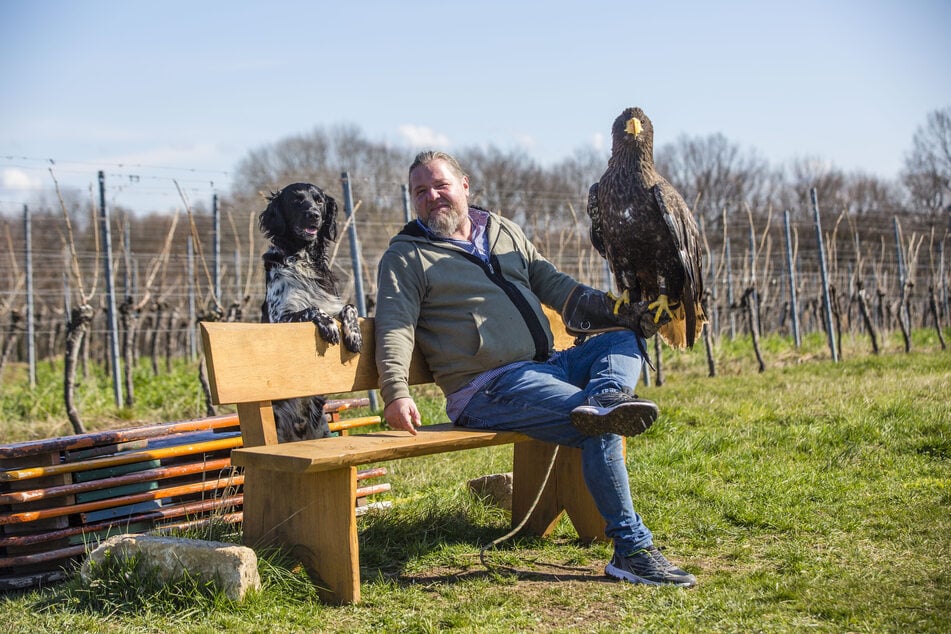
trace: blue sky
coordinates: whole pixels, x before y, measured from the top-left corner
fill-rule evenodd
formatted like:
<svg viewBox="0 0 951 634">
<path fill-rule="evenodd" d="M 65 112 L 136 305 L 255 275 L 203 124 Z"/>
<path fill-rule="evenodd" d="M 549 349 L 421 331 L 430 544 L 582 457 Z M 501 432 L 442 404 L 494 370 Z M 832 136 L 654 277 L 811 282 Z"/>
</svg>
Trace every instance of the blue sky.
<svg viewBox="0 0 951 634">
<path fill-rule="evenodd" d="M 317 127 L 353 123 L 370 139 L 413 151 L 424 145 L 450 150 L 489 143 L 505 150 L 518 148 L 545 165 L 590 145 L 608 150 L 611 121 L 625 107 L 638 104 L 654 119 L 656 144 L 717 133 L 776 164 L 806 156 L 827 161 L 841 169 L 895 178 L 915 132 L 930 112 L 951 105 L 951 3 L 946 0 L 803 0 L 795 2 L 617 2 L 585 1 L 379 2 L 110 1 L 0 0 L 0 213 L 17 213 L 36 191 L 51 188 L 48 158 L 62 186 L 85 188 L 105 169 L 112 201 L 134 208 L 181 206 L 172 178 L 201 198 L 211 189 L 227 193 L 235 166 L 250 150 Z"/>
</svg>

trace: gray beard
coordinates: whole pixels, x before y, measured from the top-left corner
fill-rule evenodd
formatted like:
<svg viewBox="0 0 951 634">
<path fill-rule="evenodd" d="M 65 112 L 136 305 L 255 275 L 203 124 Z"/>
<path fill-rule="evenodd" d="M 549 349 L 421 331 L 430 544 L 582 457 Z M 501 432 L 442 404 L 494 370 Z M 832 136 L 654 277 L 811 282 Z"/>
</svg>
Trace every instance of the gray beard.
<svg viewBox="0 0 951 634">
<path fill-rule="evenodd" d="M 465 216 L 454 208 L 449 215 L 442 215 L 430 218 L 427 223 L 428 228 L 439 237 L 448 239 L 460 226 Z"/>
</svg>

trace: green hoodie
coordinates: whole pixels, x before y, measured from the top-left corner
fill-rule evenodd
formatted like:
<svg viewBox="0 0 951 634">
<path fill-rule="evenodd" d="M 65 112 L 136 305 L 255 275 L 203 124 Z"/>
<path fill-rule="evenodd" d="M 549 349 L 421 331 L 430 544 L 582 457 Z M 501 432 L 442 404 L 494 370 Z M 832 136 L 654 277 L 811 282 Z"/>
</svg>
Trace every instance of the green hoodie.
<svg viewBox="0 0 951 634">
<path fill-rule="evenodd" d="M 418 346 L 438 385 L 446 395 L 455 392 L 483 372 L 518 361 L 547 359 L 553 348 L 553 337 L 541 305 L 560 311 L 577 282 L 545 259 L 515 223 L 491 212 L 486 229 L 490 254 L 488 264 L 448 241 L 431 239 L 414 220 L 407 225 L 390 243 L 379 264 L 377 301 L 375 311 L 376 360 L 384 403 L 410 396 L 407 378 L 414 345 Z"/>
</svg>

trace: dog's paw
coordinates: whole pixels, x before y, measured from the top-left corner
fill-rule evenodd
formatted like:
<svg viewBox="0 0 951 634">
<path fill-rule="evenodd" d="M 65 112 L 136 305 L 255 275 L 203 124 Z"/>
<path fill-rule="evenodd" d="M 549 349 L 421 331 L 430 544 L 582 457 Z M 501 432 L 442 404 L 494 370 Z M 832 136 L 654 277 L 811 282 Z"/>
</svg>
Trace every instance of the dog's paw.
<svg viewBox="0 0 951 634">
<path fill-rule="evenodd" d="M 334 345 L 340 343 L 340 332 L 335 320 L 326 313 L 317 309 L 311 320 L 316 326 L 321 337 L 328 343 Z"/>
<path fill-rule="evenodd" d="M 357 353 L 361 351 L 363 342 L 360 328 L 358 320 L 358 313 L 355 306 L 350 303 L 344 306 L 339 315 L 344 335 L 344 345 L 350 352 Z"/>
<path fill-rule="evenodd" d="M 349 352 L 358 353 L 361 351 L 363 343 L 362 334 L 359 329 L 352 331 L 347 331 L 345 328 L 343 340 L 344 345 Z"/>
</svg>

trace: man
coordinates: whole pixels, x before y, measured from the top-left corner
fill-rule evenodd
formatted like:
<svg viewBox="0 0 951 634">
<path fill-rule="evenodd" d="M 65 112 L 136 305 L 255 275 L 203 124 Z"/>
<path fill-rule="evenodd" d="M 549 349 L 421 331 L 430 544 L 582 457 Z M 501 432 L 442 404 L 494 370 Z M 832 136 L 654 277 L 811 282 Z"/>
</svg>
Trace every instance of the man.
<svg viewBox="0 0 951 634">
<path fill-rule="evenodd" d="M 393 428 L 414 434 L 422 419 L 406 382 L 412 351 L 418 345 L 447 401 L 447 412 L 452 422 L 465 427 L 517 431 L 540 440 L 581 448 L 583 475 L 616 549 L 605 574 L 628 582 L 694 586 L 695 577 L 671 564 L 653 544 L 651 533 L 633 508 L 621 435 L 635 435 L 647 429 L 657 416 L 657 405 L 632 394 L 646 354 L 644 337 L 657 330 L 643 303 L 625 306 L 616 315 L 608 295 L 583 285 L 558 270 L 540 254 L 515 223 L 469 204 L 469 178 L 452 156 L 441 152 L 422 152 L 409 168 L 409 190 L 417 218 L 394 237 L 380 261 L 376 313 L 376 353 L 386 422 Z M 553 337 L 542 309 L 543 303 L 561 312 L 569 332 L 592 337 L 566 351 L 553 354 Z"/>
</svg>

